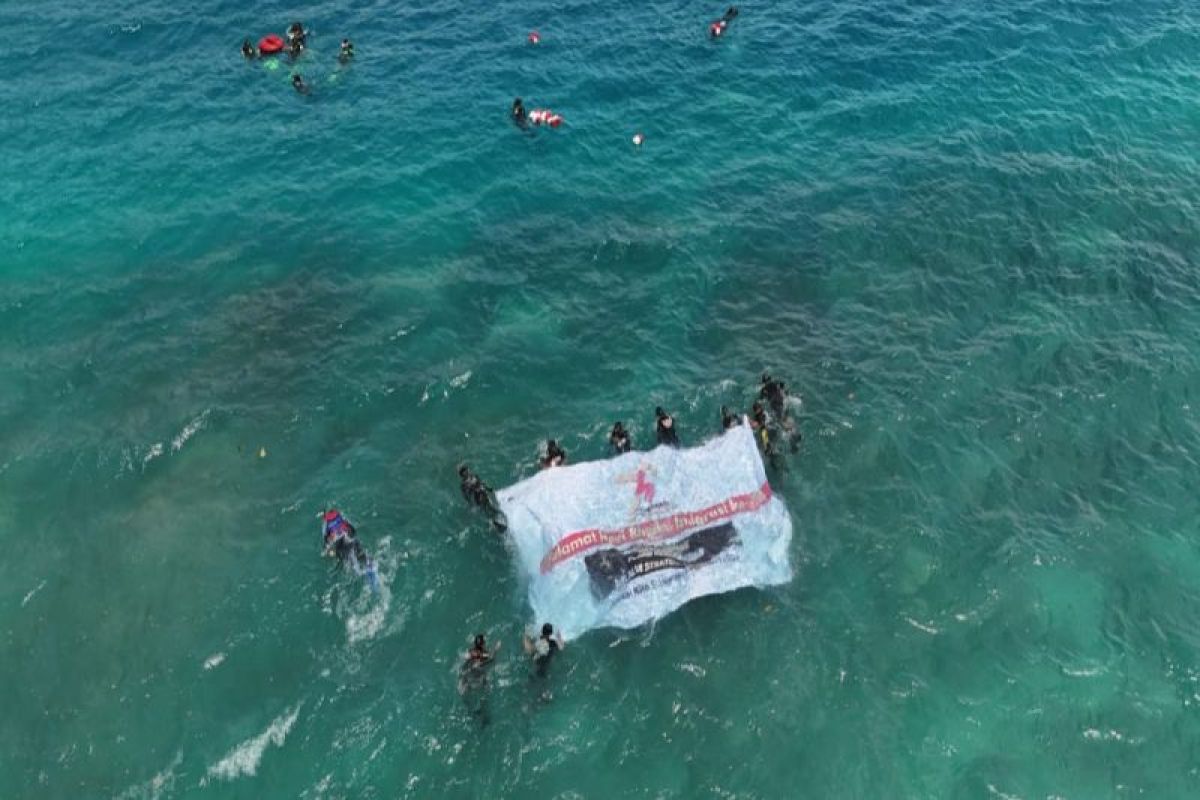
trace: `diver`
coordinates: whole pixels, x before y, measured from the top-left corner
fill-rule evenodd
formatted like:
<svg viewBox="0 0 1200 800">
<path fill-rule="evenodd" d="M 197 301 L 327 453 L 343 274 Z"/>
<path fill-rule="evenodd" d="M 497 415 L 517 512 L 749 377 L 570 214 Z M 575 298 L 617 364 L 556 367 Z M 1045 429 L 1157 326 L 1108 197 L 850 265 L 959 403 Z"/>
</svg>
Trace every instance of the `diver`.
<svg viewBox="0 0 1200 800">
<path fill-rule="evenodd" d="M 738 14 L 738 10 L 736 6 L 730 6 L 721 18 L 711 23 L 709 27 L 709 33 L 711 38 L 716 39 L 723 35 L 728 26 Z"/>
<path fill-rule="evenodd" d="M 523 105 L 522 99 L 518 97 L 514 99 L 511 111 L 511 115 L 512 119 L 517 126 L 523 128 L 527 127 L 528 117 L 525 107 Z"/>
<path fill-rule="evenodd" d="M 502 646 L 498 643 L 494 650 L 488 651 L 484 633 L 475 634 L 473 644 L 460 667 L 458 686 L 459 693 L 463 696 L 470 713 L 479 719 L 481 725 L 486 726 L 490 720 L 487 705 L 486 691 L 488 687 L 487 669 L 494 663 L 495 656 Z"/>
<path fill-rule="evenodd" d="M 769 373 L 764 372 L 761 378 L 760 398 L 766 400 L 777 426 L 785 433 L 788 440 L 791 452 L 797 452 L 802 437 L 790 415 L 787 408 L 788 394 L 786 384 L 771 377 Z"/>
<path fill-rule="evenodd" d="M 307 31 L 305 31 L 301 22 L 297 21 L 292 23 L 288 28 L 286 33 L 286 37 L 289 44 L 294 50 L 299 50 L 305 48 L 306 44 Z"/>
<path fill-rule="evenodd" d="M 727 406 L 722 405 L 720 410 L 722 427 L 722 431 L 727 431 L 741 424 L 742 420 L 740 416 L 729 410 Z"/>
<path fill-rule="evenodd" d="M 493 526 L 497 531 L 502 532 L 507 529 L 507 521 L 503 513 L 498 508 L 492 488 L 485 483 L 475 474 L 471 471 L 468 465 L 464 464 L 459 467 L 458 472 L 461 481 L 460 488 L 464 498 L 468 503 L 484 511 Z"/>
<path fill-rule="evenodd" d="M 343 561 L 351 552 L 360 553 L 362 549 L 356 538 L 356 528 L 341 513 L 338 509 L 334 508 L 323 511 L 323 532 L 324 546 L 323 555 L 328 556 L 336 555 L 339 560 Z"/>
<path fill-rule="evenodd" d="M 545 623 L 541 629 L 541 635 L 535 640 L 526 633 L 523 639 L 523 645 L 526 653 L 531 656 L 535 666 L 535 672 L 538 678 L 546 677 L 548 667 L 554 655 L 565 647 L 565 643 L 560 633 L 556 634 L 551 623 Z"/>
<path fill-rule="evenodd" d="M 241 48 L 241 54 L 247 59 L 255 59 L 257 55 L 256 51 L 249 39 L 243 41 Z"/>
<path fill-rule="evenodd" d="M 292 82 L 293 87 L 298 93 L 306 95 L 310 93 L 310 87 L 304 81 L 301 75 L 297 73 L 293 75 Z"/>
<path fill-rule="evenodd" d="M 379 580 L 374 560 L 369 555 L 357 538 L 357 530 L 335 507 L 322 513 L 323 548 L 322 554 L 327 557 L 336 556 L 340 565 L 349 562 L 356 574 L 365 578 L 373 591 L 379 591 Z"/>
<path fill-rule="evenodd" d="M 760 399 L 766 400 L 772 412 L 781 423 L 786 415 L 785 405 L 787 397 L 786 385 L 781 381 L 773 379 L 769 373 L 765 372 L 761 375 Z"/>
<path fill-rule="evenodd" d="M 679 443 L 673 417 L 665 412 L 661 406 L 655 408 L 657 442 L 661 445 L 665 444 L 674 447 L 678 447 Z"/>
<path fill-rule="evenodd" d="M 755 401 L 752 406 L 750 418 L 750 425 L 764 453 L 773 454 L 773 444 L 769 430 L 769 421 L 764 407 L 761 402 Z"/>
<path fill-rule="evenodd" d="M 494 660 L 496 654 L 500 650 L 502 643 L 497 645 L 495 650 L 489 651 L 485 640 L 485 634 L 479 633 L 474 637 L 473 646 L 468 652 L 461 668 L 464 672 L 470 669 L 478 669 L 490 665 Z"/>
<path fill-rule="evenodd" d="M 622 422 L 617 421 L 610 432 L 609 441 L 613 453 L 618 455 L 629 452 L 631 448 L 631 440 L 627 430 L 624 427 Z"/>
<path fill-rule="evenodd" d="M 555 440 L 551 439 L 547 441 L 545 457 L 542 460 L 541 465 L 542 469 L 560 466 L 566 464 L 566 453 L 558 444 Z"/>
<path fill-rule="evenodd" d="M 348 39 L 343 39 L 340 46 L 340 50 L 338 58 L 339 62 L 344 64 L 349 62 L 355 56 L 353 43 Z"/>
</svg>

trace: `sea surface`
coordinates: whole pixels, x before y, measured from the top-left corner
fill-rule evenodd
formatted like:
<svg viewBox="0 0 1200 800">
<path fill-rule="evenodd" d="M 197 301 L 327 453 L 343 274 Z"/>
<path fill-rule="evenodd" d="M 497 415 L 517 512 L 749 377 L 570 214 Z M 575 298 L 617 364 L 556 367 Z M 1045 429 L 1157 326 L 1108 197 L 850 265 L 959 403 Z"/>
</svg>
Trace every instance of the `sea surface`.
<svg viewBox="0 0 1200 800">
<path fill-rule="evenodd" d="M 705 36 L 724 4 L 677 0 L 459 3 L 5 0 L 0 6 L 0 678 L 0 798 L 1197 798 L 1200 780 L 1200 5 L 1168 0 L 879 0 L 747 2 L 721 42 Z M 716 434 L 720 404 L 747 408 L 763 369 L 789 381 L 804 446 L 767 474 L 794 520 L 791 584 L 704 598 L 639 631 L 597 630 L 567 644 L 544 687 L 532 682 L 519 643 L 530 613 L 508 549 L 460 499 L 454 467 L 464 459 L 496 487 L 533 475 L 540 443 L 555 436 L 575 462 L 601 457 L 614 419 L 648 444 L 656 404 L 675 412 L 685 444 Z M 343 507 L 380 563 L 380 594 L 318 556 L 318 510 Z M 502 644 L 483 727 L 457 693 L 457 663 L 478 630 Z M 282 31 L 295 18 L 310 27 L 310 49 L 297 64 L 243 60 L 240 41 Z M 513 97 L 564 115 L 561 129 L 521 132 L 507 118 Z M 341 37 L 355 41 L 354 63 L 336 62 Z M 313 87 L 302 97 L 289 86 L 295 70 Z"/>
</svg>

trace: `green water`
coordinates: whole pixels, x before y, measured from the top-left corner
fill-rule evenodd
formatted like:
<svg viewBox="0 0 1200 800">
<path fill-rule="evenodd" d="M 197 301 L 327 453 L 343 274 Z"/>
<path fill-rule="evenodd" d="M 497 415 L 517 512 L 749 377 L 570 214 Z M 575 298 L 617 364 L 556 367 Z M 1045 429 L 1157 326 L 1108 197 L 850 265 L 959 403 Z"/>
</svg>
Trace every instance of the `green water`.
<svg viewBox="0 0 1200 800">
<path fill-rule="evenodd" d="M 747 5 L 722 42 L 706 41 L 704 26 L 723 9 L 667 0 L 636 4 L 238 6 L 221 0 L 190 11 L 148 0 L 101 9 L 77 2 L 0 10 L 5 30 L 0 217 L 0 561 L 0 798 L 171 797 L 1190 798 L 1200 793 L 1200 555 L 1197 536 L 1200 181 L 1195 145 L 1200 130 L 1200 22 L 1193 5 L 1174 2 L 856 3 Z M 787 379 L 802 402 L 803 450 L 768 475 L 795 523 L 792 584 L 700 599 L 643 631 L 596 631 L 568 644 L 544 686 L 531 681 L 518 639 L 529 617 L 508 550 L 462 503 L 453 468 L 465 459 L 497 487 L 534 473 L 539 444 L 555 436 L 575 461 L 601 457 L 612 420 L 648 443 L 656 404 L 675 412 L 685 444 L 716 434 L 721 403 L 746 408 L 763 368 Z M 318 509 L 345 508 L 381 565 L 379 596 L 317 557 Z M 457 694 L 457 663 L 477 630 L 503 642 L 482 728 Z M 239 41 L 282 29 L 297 15 L 312 28 L 310 54 L 274 70 L 239 58 Z M 505 116 L 514 95 L 567 117 L 563 129 L 523 135 Z M 357 63 L 336 65 L 340 37 L 355 39 Z M 305 99 L 288 87 L 293 68 L 315 87 Z"/>
</svg>

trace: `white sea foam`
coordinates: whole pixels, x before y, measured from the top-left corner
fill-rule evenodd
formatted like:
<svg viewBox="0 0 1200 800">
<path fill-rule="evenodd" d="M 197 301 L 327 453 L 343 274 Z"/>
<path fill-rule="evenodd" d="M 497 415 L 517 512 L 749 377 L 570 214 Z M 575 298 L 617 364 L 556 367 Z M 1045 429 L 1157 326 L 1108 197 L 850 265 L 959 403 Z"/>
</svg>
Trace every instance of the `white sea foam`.
<svg viewBox="0 0 1200 800">
<path fill-rule="evenodd" d="M 170 764 L 145 782 L 131 787 L 115 797 L 115 800 L 156 800 L 165 793 L 169 794 L 173 788 L 175 779 L 174 771 L 182 763 L 183 755 L 182 751 L 178 751 Z"/>
<path fill-rule="evenodd" d="M 35 588 L 26 593 L 21 603 L 21 607 L 24 608 L 34 596 L 36 594 L 46 585 L 46 581 L 42 580 Z"/>
<path fill-rule="evenodd" d="M 239 745 L 216 764 L 209 767 L 205 782 L 209 776 L 224 780 L 232 780 L 239 777 L 255 775 L 266 750 L 270 745 L 281 747 L 298 717 L 302 703 L 294 708 L 277 717 L 265 731 Z"/>
<path fill-rule="evenodd" d="M 209 416 L 210 410 L 206 408 L 197 418 L 188 423 L 178 435 L 176 435 L 172 441 L 172 451 L 177 452 L 182 448 L 184 444 L 204 427 Z"/>
<path fill-rule="evenodd" d="M 227 655 L 223 652 L 218 652 L 208 657 L 204 662 L 203 667 L 206 671 L 214 669 L 221 664 L 225 659 Z"/>
<path fill-rule="evenodd" d="M 162 455 L 164 448 L 162 442 L 154 443 L 143 458 L 143 467 L 152 460 Z"/>
</svg>

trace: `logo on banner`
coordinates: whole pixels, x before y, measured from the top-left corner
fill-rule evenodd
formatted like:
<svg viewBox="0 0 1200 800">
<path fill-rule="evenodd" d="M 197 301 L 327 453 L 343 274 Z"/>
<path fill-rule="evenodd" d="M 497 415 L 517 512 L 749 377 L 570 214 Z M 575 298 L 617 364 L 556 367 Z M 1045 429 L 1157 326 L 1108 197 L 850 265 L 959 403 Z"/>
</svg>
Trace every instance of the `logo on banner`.
<svg viewBox="0 0 1200 800">
<path fill-rule="evenodd" d="M 614 478 L 614 482 L 618 484 L 630 484 L 633 489 L 633 495 L 628 513 L 631 520 L 641 514 L 670 508 L 670 503 L 665 501 L 655 502 L 657 494 L 657 486 L 654 480 L 657 471 L 650 463 L 642 462 L 634 471 L 620 475 Z"/>
<path fill-rule="evenodd" d="M 622 548 L 609 548 L 587 555 L 584 560 L 593 594 L 598 600 L 604 601 L 614 592 L 632 581 L 660 571 L 670 570 L 683 572 L 701 567 L 728 549 L 741 544 L 733 523 L 726 522 L 719 525 L 699 530 L 672 544 Z"/>
</svg>

